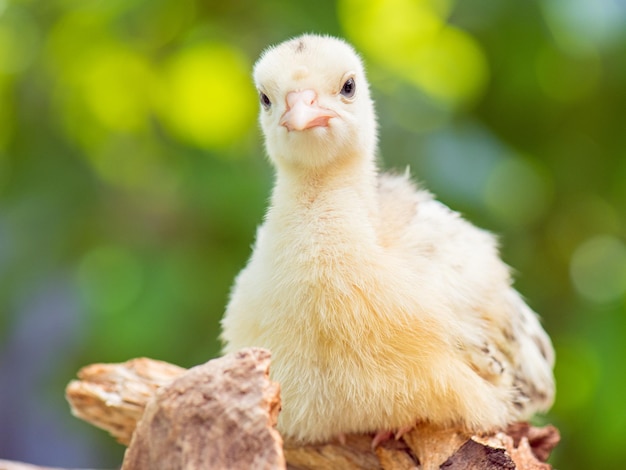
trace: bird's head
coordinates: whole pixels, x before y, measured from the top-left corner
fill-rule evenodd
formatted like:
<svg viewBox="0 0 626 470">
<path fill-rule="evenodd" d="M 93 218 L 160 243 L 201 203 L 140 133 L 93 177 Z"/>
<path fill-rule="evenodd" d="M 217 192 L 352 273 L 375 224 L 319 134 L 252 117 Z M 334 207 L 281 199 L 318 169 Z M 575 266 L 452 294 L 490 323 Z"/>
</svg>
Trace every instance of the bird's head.
<svg viewBox="0 0 626 470">
<path fill-rule="evenodd" d="M 284 165 L 307 169 L 318 169 L 340 161 L 355 158 L 373 158 L 376 144 L 376 121 L 362 62 L 351 46 L 339 39 L 314 35 L 303 35 L 267 49 L 254 67 L 254 78 L 261 104 L 260 121 L 265 137 L 266 148 L 271 159 L 278 165 Z"/>
</svg>

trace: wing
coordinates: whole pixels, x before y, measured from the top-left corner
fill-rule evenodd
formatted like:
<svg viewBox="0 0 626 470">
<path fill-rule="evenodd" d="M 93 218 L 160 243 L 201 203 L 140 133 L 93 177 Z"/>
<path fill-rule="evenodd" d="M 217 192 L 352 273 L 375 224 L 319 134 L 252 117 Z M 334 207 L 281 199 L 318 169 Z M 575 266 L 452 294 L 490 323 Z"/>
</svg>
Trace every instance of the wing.
<svg viewBox="0 0 626 470">
<path fill-rule="evenodd" d="M 512 413 L 520 418 L 528 418 L 535 412 L 549 409 L 554 397 L 554 383 L 553 376 L 554 352 L 549 338 L 543 329 L 537 316 L 512 287 L 509 269 L 500 259 L 495 237 L 463 220 L 458 214 L 432 198 L 431 194 L 418 188 L 405 176 L 382 175 L 379 180 L 379 187 L 381 222 L 379 232 L 381 243 L 404 255 L 414 256 L 416 268 L 426 273 L 420 278 L 429 280 L 428 292 L 445 293 L 447 305 L 454 311 L 466 334 L 457 340 L 458 353 L 463 355 L 471 368 L 485 380 L 510 390 Z"/>
<path fill-rule="evenodd" d="M 486 380 L 511 388 L 511 397 L 518 419 L 529 419 L 535 412 L 546 411 L 553 404 L 555 389 L 552 370 L 554 363 L 554 352 L 550 339 L 542 327 L 537 316 L 526 304 L 516 291 L 511 288 L 503 295 L 498 312 L 483 312 L 484 334 L 481 342 L 468 341 L 465 345 L 465 353 L 474 370 Z"/>
</svg>

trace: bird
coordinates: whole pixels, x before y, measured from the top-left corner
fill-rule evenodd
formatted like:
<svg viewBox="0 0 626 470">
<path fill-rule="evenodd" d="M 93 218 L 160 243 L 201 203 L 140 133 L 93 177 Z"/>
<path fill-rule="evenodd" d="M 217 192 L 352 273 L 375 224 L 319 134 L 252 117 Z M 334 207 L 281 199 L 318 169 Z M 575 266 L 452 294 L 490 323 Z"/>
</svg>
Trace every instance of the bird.
<svg viewBox="0 0 626 470">
<path fill-rule="evenodd" d="M 511 270 L 500 258 L 497 236 L 476 227 L 413 181 L 409 172 L 382 172 L 378 166 L 378 123 L 362 59 L 348 41 L 330 36 L 306 33 L 265 49 L 252 69 L 260 103 L 259 119 L 267 155 L 274 169 L 274 184 L 265 218 L 257 230 L 250 259 L 234 281 L 221 324 L 224 353 L 256 345 L 272 351 L 271 377 L 281 385 L 282 405 L 277 428 L 288 441 L 320 444 L 353 433 L 374 435 L 374 446 L 395 433 L 400 435 L 420 422 L 442 429 L 457 428 L 473 432 L 489 432 L 549 410 L 555 397 L 553 346 L 538 317 L 513 286 Z"/>
</svg>

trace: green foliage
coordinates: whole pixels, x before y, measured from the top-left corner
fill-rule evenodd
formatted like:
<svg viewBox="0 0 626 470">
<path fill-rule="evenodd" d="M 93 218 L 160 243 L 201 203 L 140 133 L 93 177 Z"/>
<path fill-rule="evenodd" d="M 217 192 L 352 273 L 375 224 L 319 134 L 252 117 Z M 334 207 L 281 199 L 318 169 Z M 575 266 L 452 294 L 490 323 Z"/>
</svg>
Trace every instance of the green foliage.
<svg viewBox="0 0 626 470">
<path fill-rule="evenodd" d="M 626 411 L 623 405 L 626 317 L 626 137 L 622 124 L 626 100 L 626 11 L 613 1 L 551 0 L 532 2 L 469 0 L 340 0 L 336 2 L 149 0 L 0 0 L 0 368 L 0 455 L 55 465 L 103 466 L 120 462 L 121 449 L 107 447 L 108 438 L 71 418 L 61 396 L 63 386 L 82 364 L 149 356 L 191 367 L 219 354 L 219 322 L 233 278 L 245 262 L 271 186 L 271 170 L 265 160 L 256 122 L 256 93 L 249 77 L 253 62 L 265 46 L 306 31 L 346 36 L 364 55 L 379 113 L 382 165 L 411 171 L 444 201 L 476 223 L 502 235 L 503 257 L 517 271 L 517 286 L 543 318 L 557 348 L 557 403 L 546 420 L 558 424 L 565 438 L 552 461 L 559 468 L 618 468 L 626 464 L 621 440 L 626 433 Z M 67 438 L 88 432 L 87 450 L 60 457 L 39 442 L 40 454 L 18 454 L 40 425 L 10 411 L 16 404 L 38 410 L 45 405 Z M 9 371 L 32 371 L 15 379 L 27 390 L 17 402 L 7 382 Z M 19 425 L 21 438 L 4 436 Z"/>
</svg>

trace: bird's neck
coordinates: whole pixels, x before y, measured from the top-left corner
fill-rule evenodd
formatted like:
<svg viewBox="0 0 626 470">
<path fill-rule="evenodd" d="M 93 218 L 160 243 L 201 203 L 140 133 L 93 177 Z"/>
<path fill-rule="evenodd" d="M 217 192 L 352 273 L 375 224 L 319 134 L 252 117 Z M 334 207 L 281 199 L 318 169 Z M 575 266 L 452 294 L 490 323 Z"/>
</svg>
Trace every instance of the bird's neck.
<svg viewBox="0 0 626 470">
<path fill-rule="evenodd" d="M 374 157 L 365 158 L 361 155 L 354 155 L 342 159 L 320 168 L 310 168 L 278 166 L 276 173 L 276 182 L 272 198 L 272 207 L 274 211 L 281 211 L 294 212 L 305 211 L 315 208 L 315 212 L 327 210 L 337 213 L 347 211 L 353 216 L 360 214 L 374 223 L 378 216 L 377 185 L 377 169 Z"/>
</svg>

